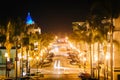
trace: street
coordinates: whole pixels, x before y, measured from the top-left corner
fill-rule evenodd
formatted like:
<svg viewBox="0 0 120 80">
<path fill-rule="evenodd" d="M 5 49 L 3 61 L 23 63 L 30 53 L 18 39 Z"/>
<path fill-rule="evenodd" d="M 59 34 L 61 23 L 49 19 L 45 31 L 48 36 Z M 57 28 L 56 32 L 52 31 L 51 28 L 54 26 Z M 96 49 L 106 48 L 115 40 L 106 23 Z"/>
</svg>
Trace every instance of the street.
<svg viewBox="0 0 120 80">
<path fill-rule="evenodd" d="M 41 68 L 39 67 L 38 71 L 42 74 L 44 74 L 44 77 L 38 77 L 40 78 L 36 77 L 39 79 L 46 80 L 62 80 L 60 79 L 65 80 L 67 79 L 72 80 L 80 80 L 80 77 L 79 79 L 78 74 L 83 70 L 81 69 L 80 69 L 78 65 L 71 65 L 70 63 L 70 59 L 67 59 L 67 56 L 57 55 L 53 57 L 53 61 L 51 65 L 47 67 L 43 67 Z M 35 68 L 31 68 L 31 73 L 35 73 L 37 70 Z M 34 78 L 35 80 L 35 77 Z"/>
<path fill-rule="evenodd" d="M 79 78 L 78 77 L 76 74 L 48 74 L 44 75 L 44 77 L 35 77 L 30 80 L 68 80 L 66 79 L 71 80 L 82 80 Z"/>
<path fill-rule="evenodd" d="M 65 79 L 74 80 L 81 80 L 78 76 L 79 72 L 80 72 L 83 70 L 79 68 L 78 65 L 71 65 L 70 63 L 70 59 L 67 59 L 67 56 L 57 55 L 54 57 L 53 56 L 53 61 L 51 65 L 48 67 L 39 68 L 38 71 L 42 73 L 40 74 L 44 74 L 44 77 L 33 77 L 32 79 L 49 80 L 67 80 Z M 37 70 L 35 69 L 31 69 L 31 72 L 35 72 Z"/>
</svg>

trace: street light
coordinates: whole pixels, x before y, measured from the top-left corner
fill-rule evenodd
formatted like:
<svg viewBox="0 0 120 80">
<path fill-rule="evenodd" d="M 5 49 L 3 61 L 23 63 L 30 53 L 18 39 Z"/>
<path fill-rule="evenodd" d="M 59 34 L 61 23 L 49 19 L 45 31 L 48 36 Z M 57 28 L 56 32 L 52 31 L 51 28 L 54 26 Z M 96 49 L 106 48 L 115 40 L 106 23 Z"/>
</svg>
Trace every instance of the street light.
<svg viewBox="0 0 120 80">
<path fill-rule="evenodd" d="M 6 63 L 6 77 L 8 77 L 8 75 L 7 64 L 8 53 L 5 53 Z"/>
</svg>

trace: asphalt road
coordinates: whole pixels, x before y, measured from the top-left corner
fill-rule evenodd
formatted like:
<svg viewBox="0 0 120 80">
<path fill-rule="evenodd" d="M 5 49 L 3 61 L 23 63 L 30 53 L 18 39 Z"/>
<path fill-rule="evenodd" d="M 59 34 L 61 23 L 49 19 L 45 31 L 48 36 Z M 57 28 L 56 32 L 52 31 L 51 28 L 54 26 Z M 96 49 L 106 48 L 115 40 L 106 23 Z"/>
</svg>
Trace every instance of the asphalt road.
<svg viewBox="0 0 120 80">
<path fill-rule="evenodd" d="M 43 76 L 45 77 L 34 77 L 30 80 L 82 80 L 75 74 L 49 74 L 47 75 L 47 74 Z"/>
<path fill-rule="evenodd" d="M 42 73 L 40 74 L 44 74 L 44 77 L 36 76 L 35 78 L 35 76 L 30 80 L 81 80 L 78 76 L 78 74 L 83 70 L 81 69 L 80 69 L 78 65 L 71 65 L 70 63 L 70 59 L 69 59 L 65 56 L 58 55 L 54 57 L 53 56 L 53 61 L 50 66 L 40 68 L 40 66 L 38 70 L 38 71 Z M 35 72 L 37 70 L 35 69 L 31 69 L 31 72 Z"/>
<path fill-rule="evenodd" d="M 70 59 L 69 59 L 65 56 L 56 56 L 54 57 L 53 58 L 53 63 L 52 61 L 51 65 L 48 65 L 50 66 L 40 68 L 39 66 L 38 71 L 44 74 L 78 74 L 82 71 L 84 70 L 81 68 L 80 69 L 78 65 L 71 65 L 70 63 Z M 36 68 L 31 68 L 31 73 L 33 73 L 37 71 Z"/>
</svg>

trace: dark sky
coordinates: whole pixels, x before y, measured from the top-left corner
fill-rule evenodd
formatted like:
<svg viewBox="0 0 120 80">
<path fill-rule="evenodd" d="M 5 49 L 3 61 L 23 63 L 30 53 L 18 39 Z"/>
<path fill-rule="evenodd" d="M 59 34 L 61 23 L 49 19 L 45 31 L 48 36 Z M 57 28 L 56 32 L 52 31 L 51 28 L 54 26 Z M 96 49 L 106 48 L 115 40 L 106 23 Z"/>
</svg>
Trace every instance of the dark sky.
<svg viewBox="0 0 120 80">
<path fill-rule="evenodd" d="M 10 18 L 15 18 L 19 17 L 23 20 L 25 20 L 26 17 L 28 12 L 30 12 L 32 18 L 35 22 L 36 23 L 40 25 L 42 29 L 42 31 L 49 32 L 71 32 L 72 30 L 72 22 L 76 21 L 80 21 L 85 19 L 87 15 L 88 13 L 89 15 L 90 1 L 88 0 L 52 0 L 54 1 L 50 0 L 4 0 L 4 2 L 0 2 L 0 25 L 3 21 L 7 21 Z"/>
</svg>

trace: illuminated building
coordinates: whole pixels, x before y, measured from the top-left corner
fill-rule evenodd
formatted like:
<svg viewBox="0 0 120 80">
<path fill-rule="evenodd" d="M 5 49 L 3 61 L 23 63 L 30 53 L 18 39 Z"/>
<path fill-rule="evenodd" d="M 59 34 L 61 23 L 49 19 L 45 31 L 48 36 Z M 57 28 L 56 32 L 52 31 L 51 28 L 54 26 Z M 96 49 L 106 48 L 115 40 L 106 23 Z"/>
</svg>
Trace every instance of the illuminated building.
<svg viewBox="0 0 120 80">
<path fill-rule="evenodd" d="M 28 14 L 26 18 L 26 26 L 27 34 L 31 35 L 29 34 L 34 33 L 32 34 L 36 33 L 41 34 L 41 30 L 39 26 L 35 23 L 30 15 L 30 12 L 28 12 Z"/>
</svg>

